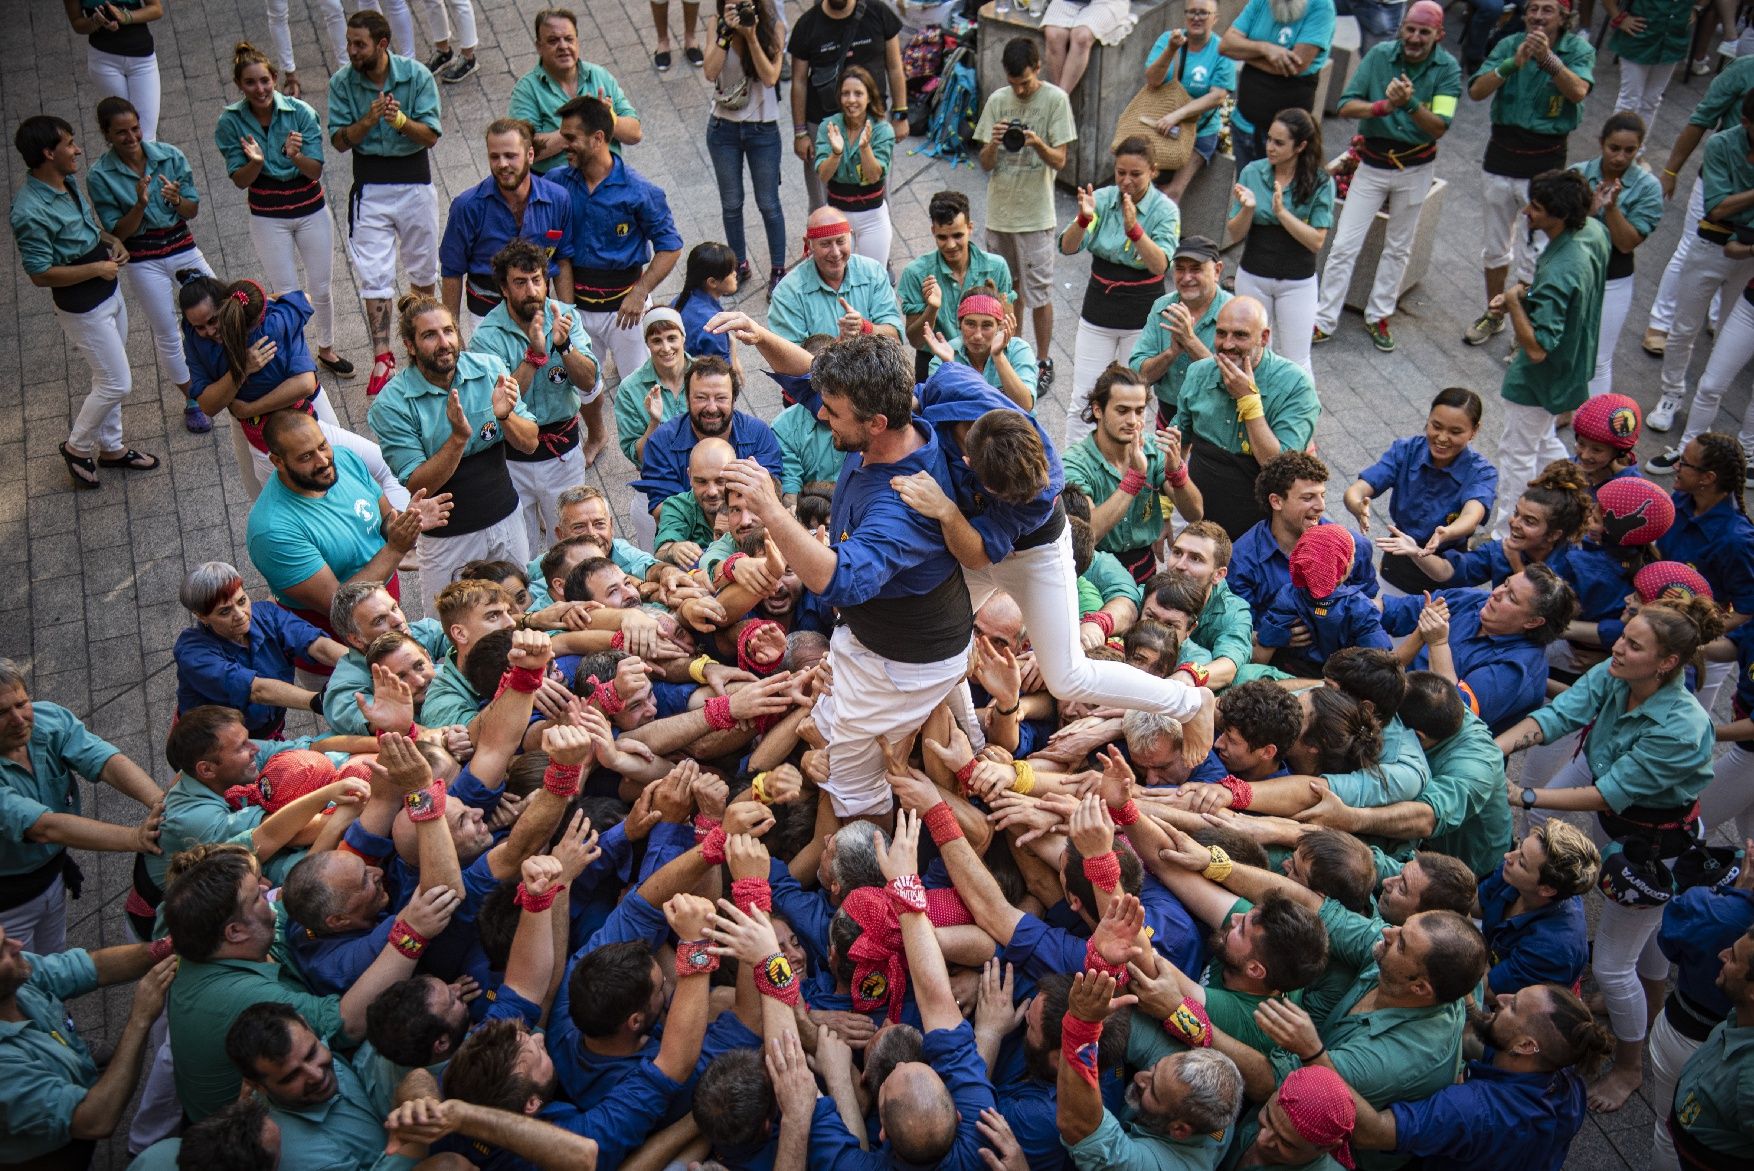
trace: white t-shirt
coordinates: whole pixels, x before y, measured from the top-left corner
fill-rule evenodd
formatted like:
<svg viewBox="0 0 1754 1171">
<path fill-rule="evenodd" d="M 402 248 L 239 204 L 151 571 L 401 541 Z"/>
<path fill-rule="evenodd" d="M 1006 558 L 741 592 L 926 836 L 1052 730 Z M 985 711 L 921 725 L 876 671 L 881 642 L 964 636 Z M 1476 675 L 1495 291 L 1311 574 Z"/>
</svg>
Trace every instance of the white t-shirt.
<svg viewBox="0 0 1754 1171">
<path fill-rule="evenodd" d="M 777 122 L 781 111 L 778 87 L 761 84 L 759 78 L 751 77 L 748 101 L 739 109 L 726 109 L 719 100 L 720 96 L 736 91 L 746 77 L 738 46 L 738 40 L 734 34 L 731 47 L 726 52 L 726 60 L 717 83 L 712 111 L 713 116 L 732 122 Z M 781 63 L 782 75 L 786 69 L 786 26 L 781 16 L 776 28 L 776 45 L 772 55 Z"/>
</svg>

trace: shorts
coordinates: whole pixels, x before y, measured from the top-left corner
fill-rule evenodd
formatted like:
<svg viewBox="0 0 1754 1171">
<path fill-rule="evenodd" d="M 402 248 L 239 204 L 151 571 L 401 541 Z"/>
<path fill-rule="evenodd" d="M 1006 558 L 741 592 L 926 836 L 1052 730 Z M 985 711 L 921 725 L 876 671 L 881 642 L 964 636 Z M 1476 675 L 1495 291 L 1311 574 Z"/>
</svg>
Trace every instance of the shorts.
<svg viewBox="0 0 1754 1171">
<path fill-rule="evenodd" d="M 1194 143 L 1194 152 L 1206 163 L 1210 163 L 1218 148 L 1220 136 L 1218 133 L 1197 136 Z"/>
<path fill-rule="evenodd" d="M 1130 0 L 1092 0 L 1088 3 L 1076 3 L 1071 0 L 1052 0 L 1042 18 L 1040 27 L 1087 28 L 1099 43 L 1111 46 L 1119 44 L 1133 29 L 1137 22 L 1132 14 Z"/>
<path fill-rule="evenodd" d="M 1034 306 L 1050 305 L 1053 292 L 1054 259 L 1056 254 L 1056 233 L 1053 228 L 1026 232 L 1000 232 L 989 228 L 986 233 L 986 246 L 1004 259 L 1011 273 L 1013 285 L 1025 303 Z"/>
</svg>

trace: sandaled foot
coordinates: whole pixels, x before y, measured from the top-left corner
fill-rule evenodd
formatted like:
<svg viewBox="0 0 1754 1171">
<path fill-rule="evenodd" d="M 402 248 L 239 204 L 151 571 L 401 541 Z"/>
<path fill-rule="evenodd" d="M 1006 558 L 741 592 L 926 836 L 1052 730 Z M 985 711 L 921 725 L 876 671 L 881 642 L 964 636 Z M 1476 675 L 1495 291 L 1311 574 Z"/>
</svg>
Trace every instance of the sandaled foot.
<svg viewBox="0 0 1754 1171">
<path fill-rule="evenodd" d="M 101 467 L 137 471 L 149 471 L 157 469 L 160 465 L 160 460 L 155 456 L 129 448 L 119 453 L 100 456 L 96 463 Z"/>
<path fill-rule="evenodd" d="M 95 489 L 102 486 L 98 477 L 96 463 L 91 457 L 79 455 L 71 451 L 64 442 L 58 449 L 76 486 L 82 489 Z"/>
<path fill-rule="evenodd" d="M 1589 1108 L 1598 1114 L 1619 1111 L 1642 1082 L 1642 1069 L 1624 1069 L 1616 1067 L 1590 1087 L 1588 1095 Z"/>
<path fill-rule="evenodd" d="M 581 451 L 583 461 L 586 468 L 591 467 L 602 454 L 606 447 L 606 440 L 594 439 L 585 444 Z"/>
</svg>

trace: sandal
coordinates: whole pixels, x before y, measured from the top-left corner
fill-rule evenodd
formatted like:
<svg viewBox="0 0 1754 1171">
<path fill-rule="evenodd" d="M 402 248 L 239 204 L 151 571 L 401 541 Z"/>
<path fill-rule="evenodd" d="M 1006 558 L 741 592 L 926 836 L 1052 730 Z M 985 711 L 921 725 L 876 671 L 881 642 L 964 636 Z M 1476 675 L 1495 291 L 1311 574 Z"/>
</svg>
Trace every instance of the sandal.
<svg viewBox="0 0 1754 1171">
<path fill-rule="evenodd" d="M 149 471 L 157 469 L 160 465 L 160 460 L 155 456 L 129 448 L 122 455 L 115 457 L 99 457 L 96 462 L 101 467 L 140 471 Z"/>
<path fill-rule="evenodd" d="M 355 367 L 349 360 L 339 356 L 332 360 L 324 357 L 319 353 L 317 357 L 318 362 L 338 379 L 343 380 L 351 379 L 355 374 Z"/>
<path fill-rule="evenodd" d="M 672 55 L 668 50 L 655 52 L 653 58 L 655 68 L 660 72 L 666 72 L 671 68 L 672 60 Z"/>
<path fill-rule="evenodd" d="M 75 455 L 64 442 L 59 446 L 59 451 L 76 486 L 82 489 L 95 489 L 103 486 L 97 476 L 97 464 L 91 457 Z"/>
</svg>

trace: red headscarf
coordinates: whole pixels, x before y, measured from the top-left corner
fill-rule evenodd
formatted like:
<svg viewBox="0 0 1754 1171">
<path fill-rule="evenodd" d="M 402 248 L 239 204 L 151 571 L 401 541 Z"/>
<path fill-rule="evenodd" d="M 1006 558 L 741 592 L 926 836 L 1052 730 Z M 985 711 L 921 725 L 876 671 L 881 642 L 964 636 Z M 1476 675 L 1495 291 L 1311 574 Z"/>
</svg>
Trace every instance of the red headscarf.
<svg viewBox="0 0 1754 1171">
<path fill-rule="evenodd" d="M 1339 524 L 1323 525 L 1318 524 L 1300 536 L 1289 558 L 1292 585 L 1305 590 L 1315 599 L 1324 599 L 1330 596 L 1350 574 L 1356 546 L 1349 531 Z"/>
<path fill-rule="evenodd" d="M 1355 1164 L 1348 1141 L 1356 1126 L 1356 1110 L 1348 1087 L 1338 1073 L 1325 1066 L 1302 1066 L 1287 1076 L 1278 1091 L 1280 1105 L 1292 1125 L 1306 1142 L 1327 1152 L 1344 1167 L 1353 1168 Z"/>
</svg>

